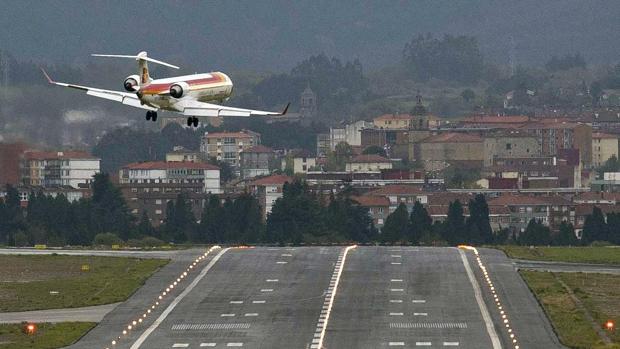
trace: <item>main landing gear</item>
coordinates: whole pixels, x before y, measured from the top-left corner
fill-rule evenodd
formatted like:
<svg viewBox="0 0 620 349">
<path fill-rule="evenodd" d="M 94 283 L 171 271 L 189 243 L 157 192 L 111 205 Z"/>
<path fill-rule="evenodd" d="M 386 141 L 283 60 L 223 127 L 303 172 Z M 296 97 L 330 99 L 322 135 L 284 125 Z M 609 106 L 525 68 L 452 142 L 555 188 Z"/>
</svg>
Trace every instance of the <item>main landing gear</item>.
<svg viewBox="0 0 620 349">
<path fill-rule="evenodd" d="M 146 119 L 147 121 L 152 120 L 154 123 L 157 119 L 157 112 L 155 111 L 147 111 L 146 114 Z"/>
<path fill-rule="evenodd" d="M 198 118 L 194 116 L 191 116 L 187 118 L 187 126 L 189 127 L 193 126 L 198 128 L 199 120 Z"/>
</svg>

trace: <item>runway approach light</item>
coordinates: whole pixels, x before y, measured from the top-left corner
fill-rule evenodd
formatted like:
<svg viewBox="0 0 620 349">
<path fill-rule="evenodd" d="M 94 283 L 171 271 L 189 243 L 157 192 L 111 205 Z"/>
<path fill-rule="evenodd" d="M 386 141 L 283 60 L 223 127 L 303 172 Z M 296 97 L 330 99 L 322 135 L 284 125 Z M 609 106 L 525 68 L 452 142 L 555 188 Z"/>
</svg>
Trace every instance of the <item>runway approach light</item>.
<svg viewBox="0 0 620 349">
<path fill-rule="evenodd" d="M 22 330 L 25 334 L 30 335 L 34 335 L 36 331 L 36 325 L 32 323 L 25 323 Z"/>
<path fill-rule="evenodd" d="M 605 327 L 608 331 L 614 331 L 614 329 L 615 325 L 613 321 L 612 322 L 611 320 L 606 322 Z"/>
</svg>

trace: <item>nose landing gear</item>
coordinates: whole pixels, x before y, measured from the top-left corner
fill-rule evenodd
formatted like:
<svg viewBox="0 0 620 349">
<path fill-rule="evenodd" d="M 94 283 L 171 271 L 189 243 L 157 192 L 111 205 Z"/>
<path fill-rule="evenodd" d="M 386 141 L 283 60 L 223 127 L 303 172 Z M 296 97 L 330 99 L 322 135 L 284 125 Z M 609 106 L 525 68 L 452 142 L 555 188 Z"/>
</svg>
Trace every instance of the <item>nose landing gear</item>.
<svg viewBox="0 0 620 349">
<path fill-rule="evenodd" d="M 193 127 L 198 127 L 199 121 L 200 120 L 196 117 L 191 116 L 187 118 L 187 125 L 188 127 L 195 126 Z"/>
<path fill-rule="evenodd" d="M 157 119 L 157 112 L 155 111 L 147 111 L 146 114 L 146 119 L 147 121 L 152 120 L 154 123 Z"/>
</svg>

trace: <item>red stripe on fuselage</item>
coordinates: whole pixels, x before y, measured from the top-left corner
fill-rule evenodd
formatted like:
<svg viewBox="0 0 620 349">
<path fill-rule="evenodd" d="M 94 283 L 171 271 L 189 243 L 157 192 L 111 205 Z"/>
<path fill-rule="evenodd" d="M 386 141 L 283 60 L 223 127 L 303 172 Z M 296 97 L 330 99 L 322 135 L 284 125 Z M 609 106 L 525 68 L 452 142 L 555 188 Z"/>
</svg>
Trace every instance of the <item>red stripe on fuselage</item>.
<svg viewBox="0 0 620 349">
<path fill-rule="evenodd" d="M 215 73 L 211 73 L 212 77 L 210 78 L 204 78 L 192 80 L 188 80 L 182 81 L 191 86 L 200 85 L 210 84 L 214 84 L 226 81 L 225 77 L 223 75 Z M 168 91 L 175 82 L 171 83 L 157 84 L 150 84 L 142 86 L 139 90 L 144 94 L 158 94 L 162 92 Z"/>
</svg>

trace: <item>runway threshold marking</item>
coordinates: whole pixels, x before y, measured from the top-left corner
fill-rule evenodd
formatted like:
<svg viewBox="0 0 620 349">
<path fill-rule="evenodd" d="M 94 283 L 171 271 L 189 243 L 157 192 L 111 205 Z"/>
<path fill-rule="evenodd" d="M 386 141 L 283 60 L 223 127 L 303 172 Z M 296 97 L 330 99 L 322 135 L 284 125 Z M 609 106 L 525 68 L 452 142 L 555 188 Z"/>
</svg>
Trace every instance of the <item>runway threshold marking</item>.
<svg viewBox="0 0 620 349">
<path fill-rule="evenodd" d="M 220 258 L 223 254 L 227 252 L 230 248 L 225 248 L 212 259 L 207 266 L 205 266 L 197 277 L 177 296 L 147 330 L 145 330 L 129 349 L 138 349 L 148 337 L 166 318 L 174 309 L 182 299 L 186 297 L 204 277 L 207 273 Z"/>
<path fill-rule="evenodd" d="M 458 249 L 463 264 L 466 270 L 467 275 L 474 291 L 475 298 L 477 303 L 486 326 L 487 331 L 492 343 L 493 349 L 502 349 L 502 346 L 500 342 L 498 333 L 497 333 L 492 321 L 490 314 L 482 297 L 481 289 L 473 273 L 468 260 L 463 250 Z"/>
<path fill-rule="evenodd" d="M 343 249 L 340 254 L 333 273 L 329 288 L 326 294 L 324 305 L 327 305 L 327 309 L 321 312 L 317 324 L 315 333 L 319 333 L 321 335 L 312 339 L 311 349 L 318 349 L 323 348 L 323 343 L 325 336 L 326 329 L 328 324 L 331 312 L 337 291 L 339 283 L 346 260 L 349 251 L 358 246 L 354 245 L 353 246 L 349 246 Z"/>
</svg>

